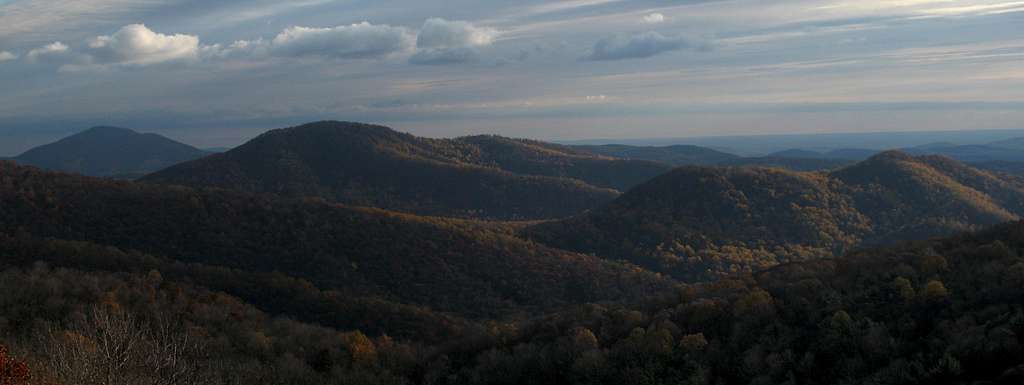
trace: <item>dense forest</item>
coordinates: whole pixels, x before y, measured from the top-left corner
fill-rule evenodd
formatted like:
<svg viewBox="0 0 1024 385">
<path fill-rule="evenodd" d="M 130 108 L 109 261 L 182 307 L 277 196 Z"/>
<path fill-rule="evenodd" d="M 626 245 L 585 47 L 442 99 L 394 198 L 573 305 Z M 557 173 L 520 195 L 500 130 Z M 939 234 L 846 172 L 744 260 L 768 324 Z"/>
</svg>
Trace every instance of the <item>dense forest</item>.
<svg viewBox="0 0 1024 385">
<path fill-rule="evenodd" d="M 840 255 L 859 246 L 951 234 L 1016 219 L 1024 212 L 1024 184 L 941 157 L 913 157 L 897 152 L 886 152 L 854 165 L 830 172 L 800 173 L 777 169 L 682 167 L 637 187 L 605 207 L 566 220 L 541 223 L 524 229 L 524 235 L 553 246 L 630 262 L 691 282 L 711 279 L 737 272 L 758 270 L 778 264 Z"/>
<path fill-rule="evenodd" d="M 465 385 L 478 384 L 1018 384 L 1024 382 L 1024 221 L 1024 179 L 963 164 L 945 157 L 886 152 L 852 165 L 825 165 L 812 157 L 786 167 L 828 170 L 802 173 L 781 168 L 684 166 L 670 170 L 662 163 L 614 158 L 582 148 L 493 136 L 435 139 L 418 138 L 377 126 L 324 122 L 268 133 L 235 150 L 177 166 L 134 182 L 66 174 L 0 161 L 0 385 L 273 384 Z M 503 222 L 492 219 L 555 218 L 578 215 L 554 220 Z"/>
<path fill-rule="evenodd" d="M 233 150 L 169 168 L 142 178 L 145 182 L 200 187 L 215 187 L 296 197 L 321 197 L 333 202 L 382 208 L 426 215 L 506 219 L 537 219 L 565 217 L 607 203 L 624 190 L 671 169 L 666 165 L 652 162 L 616 159 L 581 152 L 565 147 L 533 141 L 484 136 L 449 139 L 426 139 L 394 131 L 386 127 L 342 122 L 319 122 L 291 128 L 270 131 Z"/>
<path fill-rule="evenodd" d="M 415 216 L 372 209 L 354 208 L 307 199 L 287 199 L 215 189 L 206 190 L 114 181 L 41 171 L 8 163 L 0 163 L 0 227 L 11 234 L 83 242 L 150 254 L 173 260 L 243 270 L 254 273 L 278 273 L 311 282 L 316 288 L 340 292 L 342 296 L 378 297 L 388 301 L 420 306 L 470 317 L 493 317 L 535 312 L 579 302 L 632 298 L 669 287 L 672 282 L 634 267 L 538 245 L 515 237 L 500 225 Z"/>
<path fill-rule="evenodd" d="M 26 256 L 37 253 L 56 262 L 78 258 L 76 250 L 44 241 L 19 241 L 17 237 L 0 238 L 5 264 L 0 275 L 0 342 L 0 378 L 7 384 L 299 384 L 322 383 L 395 384 L 963 384 L 974 383 L 1017 384 L 1024 380 L 1024 223 L 1013 223 L 978 233 L 856 252 L 842 258 L 785 264 L 754 274 L 740 273 L 716 282 L 683 286 L 640 301 L 581 305 L 537 318 L 508 323 L 481 324 L 441 344 L 320 326 L 269 314 L 245 301 L 160 270 L 118 271 L 119 262 L 79 269 L 59 267 Z M 14 247 L 27 258 L 9 258 Z"/>
</svg>

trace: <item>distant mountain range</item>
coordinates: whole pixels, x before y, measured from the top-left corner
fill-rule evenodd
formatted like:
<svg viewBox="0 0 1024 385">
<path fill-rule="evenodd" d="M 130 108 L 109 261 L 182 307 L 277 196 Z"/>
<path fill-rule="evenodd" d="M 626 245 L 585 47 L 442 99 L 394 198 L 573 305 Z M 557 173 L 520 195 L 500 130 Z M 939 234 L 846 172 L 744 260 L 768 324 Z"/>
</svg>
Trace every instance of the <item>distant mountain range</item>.
<svg viewBox="0 0 1024 385">
<path fill-rule="evenodd" d="M 429 139 L 398 132 L 382 126 L 337 122 L 319 122 L 286 129 L 273 130 L 227 152 L 180 164 L 142 178 L 149 183 L 225 188 L 295 197 L 321 197 L 331 201 L 355 205 L 377 207 L 428 215 L 506 219 L 531 219 L 564 217 L 608 203 L 623 191 L 669 170 L 672 166 L 643 160 L 625 160 L 597 155 L 554 144 L 492 136 L 479 136 L 450 139 Z"/>
<path fill-rule="evenodd" d="M 738 160 L 739 156 L 704 147 L 688 145 L 652 146 L 613 145 L 576 145 L 570 147 L 586 152 L 618 158 L 648 160 L 674 165 L 713 165 Z"/>
<path fill-rule="evenodd" d="M 889 151 L 870 155 L 856 148 L 822 154 L 798 149 L 749 159 L 698 147 L 567 146 L 494 136 L 430 139 L 358 123 L 322 122 L 268 132 L 237 148 L 174 165 L 135 181 L 90 177 L 0 160 L 0 354 L 0 383 L 16 375 L 65 384 L 108 383 L 115 372 L 122 383 L 353 384 L 748 384 L 919 384 L 1020 384 L 1024 379 L 1024 221 L 1024 178 L 1001 173 L 1017 166 L 1008 160 L 966 164 L 946 156 Z M 142 145 L 131 131 L 100 128 L 61 142 L 80 159 L 102 159 L 95 151 L 129 152 L 115 138 Z M 990 229 L 941 239 L 931 238 L 993 225 Z M 992 145 L 1011 150 L 1019 140 Z M 938 143 L 920 151 L 949 149 Z"/>
<path fill-rule="evenodd" d="M 1024 162 L 1024 138 L 1012 138 L 984 144 L 961 145 L 947 142 L 939 142 L 901 149 L 901 151 L 914 155 L 943 155 L 967 163 L 1006 162 Z M 825 152 L 820 152 L 803 149 L 795 148 L 767 155 L 768 157 L 798 159 L 864 160 L 880 152 L 879 150 L 853 148 L 832 150 Z"/>
<path fill-rule="evenodd" d="M 128 179 L 140 176 L 172 165 L 206 156 L 207 152 L 156 134 L 141 134 L 129 129 L 110 127 L 95 127 L 52 143 L 34 148 L 12 159 L 22 164 L 31 165 L 52 170 L 78 173 L 82 175 L 115 177 Z"/>
<path fill-rule="evenodd" d="M 973 163 L 996 162 L 1024 162 L 1024 138 L 1016 138 L 978 145 L 957 145 L 945 143 L 938 143 L 906 149 L 907 153 L 918 154 L 931 154 L 944 155 L 965 162 Z"/>
<path fill-rule="evenodd" d="M 721 222 L 740 217 L 739 234 L 727 233 L 721 255 L 687 254 L 681 264 L 717 263 L 737 255 L 727 266 L 734 271 L 720 281 L 681 285 L 638 268 L 547 247 L 516 238 L 504 224 L 433 218 L 221 190 L 158 186 L 56 173 L 0 161 L 0 230 L 0 265 L 1 361 L 8 365 L 7 378 L 62 378 L 61 383 L 82 383 L 82 367 L 114 368 L 111 373 L 169 380 L 146 383 L 199 383 L 518 384 L 542 381 L 555 384 L 622 384 L 649 377 L 656 383 L 888 383 L 925 384 L 968 383 L 1017 384 L 1024 380 L 1024 316 L 1019 305 L 1024 292 L 1024 223 L 1005 224 L 979 233 L 856 251 L 841 257 L 794 262 L 747 272 L 742 259 L 801 247 L 773 247 L 773 240 L 750 248 L 731 240 L 758 233 L 821 241 L 868 221 L 842 201 L 815 205 L 838 181 L 887 195 L 894 192 L 888 178 L 909 177 L 906 187 L 925 184 L 938 173 L 1002 202 L 1013 200 L 1007 187 L 946 159 L 884 155 L 832 175 L 731 168 L 718 175 L 700 167 L 684 167 L 664 177 L 672 194 L 693 191 L 668 183 L 684 174 L 702 175 L 709 190 L 690 199 L 668 195 L 655 202 L 665 214 L 648 222 L 620 217 L 661 235 L 660 219 L 682 213 L 727 209 Z M 953 201 L 953 207 L 935 206 L 932 214 L 994 211 Z M 698 199 L 717 195 L 739 204 L 730 209 L 713 200 L 706 209 Z M 910 191 L 926 201 L 943 197 L 944 192 Z M 794 221 L 808 223 L 820 217 L 824 226 L 788 228 Z M 928 217 L 909 209 L 892 211 L 903 218 Z M 663 247 L 659 262 L 681 258 Z M 778 228 L 760 229 L 745 226 L 754 221 Z M 761 211 L 752 205 L 782 200 Z M 757 213 L 780 214 L 778 223 Z"/>
<path fill-rule="evenodd" d="M 768 157 L 802 159 L 822 159 L 839 160 L 858 161 L 867 159 L 877 154 L 882 151 L 876 150 L 852 148 L 830 150 L 826 152 L 821 152 L 799 149 L 792 149 L 778 152 L 768 155 Z"/>
<path fill-rule="evenodd" d="M 576 145 L 572 148 L 597 154 L 626 159 L 648 160 L 670 164 L 676 166 L 694 165 L 709 166 L 754 166 L 773 167 L 796 171 L 813 171 L 833 169 L 851 164 L 855 160 L 864 160 L 878 151 L 853 149 L 838 150 L 824 153 L 796 149 L 779 152 L 759 157 L 743 157 L 704 147 L 688 145 L 652 146 L 609 145 Z"/>
<path fill-rule="evenodd" d="M 829 172 L 801 173 L 776 169 L 681 167 L 635 188 L 607 206 L 569 219 L 535 225 L 524 230 L 525 235 L 551 246 L 627 261 L 689 281 L 707 280 L 738 271 L 755 270 L 786 262 L 835 256 L 862 245 L 944 235 L 1017 219 L 1024 213 L 1024 184 L 1002 178 L 944 157 L 914 157 L 898 152 L 886 152 L 854 165 Z"/>
</svg>

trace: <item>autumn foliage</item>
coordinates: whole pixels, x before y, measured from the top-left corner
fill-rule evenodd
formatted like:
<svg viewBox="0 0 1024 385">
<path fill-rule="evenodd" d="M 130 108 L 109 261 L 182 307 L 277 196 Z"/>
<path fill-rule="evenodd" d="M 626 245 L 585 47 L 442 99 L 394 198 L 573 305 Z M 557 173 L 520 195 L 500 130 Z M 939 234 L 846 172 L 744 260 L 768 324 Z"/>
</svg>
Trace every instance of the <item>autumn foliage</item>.
<svg viewBox="0 0 1024 385">
<path fill-rule="evenodd" d="M 31 372 L 27 364 L 23 361 L 17 360 L 10 356 L 7 348 L 0 345 L 0 385 L 28 385 L 31 378 Z"/>
</svg>

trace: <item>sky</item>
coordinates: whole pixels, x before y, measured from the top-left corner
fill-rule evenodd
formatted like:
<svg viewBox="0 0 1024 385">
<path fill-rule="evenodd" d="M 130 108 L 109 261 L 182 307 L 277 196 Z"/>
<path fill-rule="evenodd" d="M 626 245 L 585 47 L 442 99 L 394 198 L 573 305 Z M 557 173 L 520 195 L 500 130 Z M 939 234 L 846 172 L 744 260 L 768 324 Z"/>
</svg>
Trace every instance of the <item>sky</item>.
<svg viewBox="0 0 1024 385">
<path fill-rule="evenodd" d="M 113 125 L 158 133 L 202 147 L 234 146 L 268 129 L 327 119 L 379 123 L 422 136 L 443 137 L 482 133 L 553 140 L 680 137 L 738 135 L 1024 128 L 1024 1 L 958 0 L 705 0 L 444 0 L 0 0 L 0 156 L 9 155 L 95 125 Z"/>
</svg>

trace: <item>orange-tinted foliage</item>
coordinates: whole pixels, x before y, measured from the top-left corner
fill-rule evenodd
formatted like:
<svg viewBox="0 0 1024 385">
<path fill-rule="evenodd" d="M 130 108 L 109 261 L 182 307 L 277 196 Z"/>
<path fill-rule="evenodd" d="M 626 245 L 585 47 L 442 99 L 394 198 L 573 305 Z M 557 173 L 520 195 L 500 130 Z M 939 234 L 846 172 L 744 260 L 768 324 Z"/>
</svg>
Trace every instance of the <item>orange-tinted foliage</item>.
<svg viewBox="0 0 1024 385">
<path fill-rule="evenodd" d="M 25 362 L 17 360 L 9 356 L 7 348 L 0 345 L 0 385 L 28 385 L 31 378 L 31 372 L 28 366 Z"/>
</svg>

